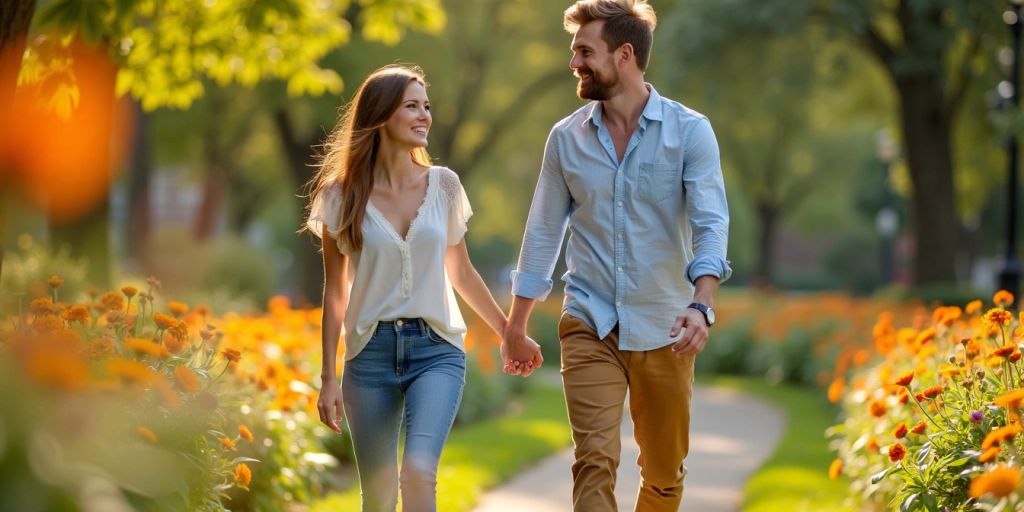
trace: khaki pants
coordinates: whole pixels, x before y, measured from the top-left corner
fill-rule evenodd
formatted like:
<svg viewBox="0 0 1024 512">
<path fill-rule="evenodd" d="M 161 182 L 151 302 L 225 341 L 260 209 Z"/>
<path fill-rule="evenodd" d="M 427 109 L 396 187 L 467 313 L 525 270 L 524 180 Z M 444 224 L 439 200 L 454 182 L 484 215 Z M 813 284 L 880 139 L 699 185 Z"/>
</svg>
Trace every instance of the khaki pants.
<svg viewBox="0 0 1024 512">
<path fill-rule="evenodd" d="M 561 351 L 561 369 L 568 412 L 575 448 L 575 462 L 572 467 L 574 512 L 613 512 L 617 510 L 614 495 L 614 489 L 620 456 L 620 428 L 626 394 L 628 388 L 635 439 L 640 449 L 641 485 L 638 494 L 636 512 L 675 512 L 679 509 L 686 470 L 683 462 L 688 453 L 690 410 L 695 356 L 676 358 L 669 346 L 647 352 L 619 351 L 616 331 L 602 339 L 582 320 L 564 313 L 559 324 Z"/>
</svg>

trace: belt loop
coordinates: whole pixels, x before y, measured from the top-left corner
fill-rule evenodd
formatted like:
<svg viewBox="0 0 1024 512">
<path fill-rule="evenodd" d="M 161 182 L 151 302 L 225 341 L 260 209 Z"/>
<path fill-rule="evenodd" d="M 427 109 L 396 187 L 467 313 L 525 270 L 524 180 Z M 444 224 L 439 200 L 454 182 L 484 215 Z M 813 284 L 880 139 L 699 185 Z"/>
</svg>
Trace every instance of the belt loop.
<svg viewBox="0 0 1024 512">
<path fill-rule="evenodd" d="M 421 335 L 427 335 L 428 333 L 429 326 L 425 321 L 424 319 L 420 317 L 421 318 L 417 318 L 418 325 L 420 330 Z"/>
</svg>

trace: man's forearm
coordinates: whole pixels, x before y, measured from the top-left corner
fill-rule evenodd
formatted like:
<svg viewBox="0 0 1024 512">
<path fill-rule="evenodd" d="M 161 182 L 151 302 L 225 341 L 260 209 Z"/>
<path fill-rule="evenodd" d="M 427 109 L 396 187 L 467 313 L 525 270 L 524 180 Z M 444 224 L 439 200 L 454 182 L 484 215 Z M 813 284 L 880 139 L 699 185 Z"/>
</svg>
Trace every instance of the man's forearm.
<svg viewBox="0 0 1024 512">
<path fill-rule="evenodd" d="M 508 325 L 518 330 L 525 332 L 528 321 L 537 300 L 515 295 L 513 301 L 508 320 Z"/>
<path fill-rule="evenodd" d="M 714 297 L 719 287 L 720 281 L 717 277 L 710 275 L 705 275 L 698 278 L 695 283 L 694 301 L 714 308 Z"/>
</svg>

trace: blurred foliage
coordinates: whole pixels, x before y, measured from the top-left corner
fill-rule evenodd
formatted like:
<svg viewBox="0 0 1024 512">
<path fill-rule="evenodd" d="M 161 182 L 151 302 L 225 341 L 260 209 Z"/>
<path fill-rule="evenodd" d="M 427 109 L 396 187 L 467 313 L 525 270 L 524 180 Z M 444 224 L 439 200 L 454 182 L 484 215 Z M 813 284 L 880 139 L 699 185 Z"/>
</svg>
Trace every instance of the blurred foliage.
<svg viewBox="0 0 1024 512">
<path fill-rule="evenodd" d="M 407 27 L 437 32 L 445 25 L 445 15 L 435 0 L 407 0 L 386 2 L 337 0 L 224 0 L 213 2 L 198 0 L 107 0 L 88 2 L 73 0 L 44 0 L 33 22 L 35 31 L 58 30 L 61 35 L 78 36 L 109 47 L 119 63 L 117 94 L 132 93 L 148 111 L 165 106 L 186 108 L 204 93 L 206 79 L 220 86 L 236 83 L 251 88 L 263 79 L 285 80 L 289 95 L 336 93 L 342 88 L 342 77 L 335 71 L 318 64 L 331 50 L 348 42 L 352 26 L 345 15 L 350 12 L 358 13 L 364 38 L 394 44 L 403 36 Z M 59 45 L 45 45 L 38 39 L 30 43 L 23 66 L 23 80 L 30 81 L 61 74 L 45 72 L 62 61 Z"/>
</svg>

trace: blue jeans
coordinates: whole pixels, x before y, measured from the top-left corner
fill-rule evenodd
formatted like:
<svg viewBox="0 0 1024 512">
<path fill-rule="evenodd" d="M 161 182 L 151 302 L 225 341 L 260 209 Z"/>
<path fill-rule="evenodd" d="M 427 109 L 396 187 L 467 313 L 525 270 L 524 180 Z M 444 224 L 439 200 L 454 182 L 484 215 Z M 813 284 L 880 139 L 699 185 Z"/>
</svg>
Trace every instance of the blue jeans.
<svg viewBox="0 0 1024 512">
<path fill-rule="evenodd" d="M 402 319 L 389 322 L 380 322 L 368 345 L 354 358 L 346 363 L 342 380 L 344 408 L 351 434 L 362 493 L 363 512 L 394 512 L 397 506 L 399 479 L 401 483 L 403 512 L 436 511 L 437 466 L 443 446 L 453 423 L 465 383 L 465 353 L 442 338 L 421 319 Z M 400 478 L 397 465 L 399 432 L 404 419 L 406 433 Z"/>
</svg>

